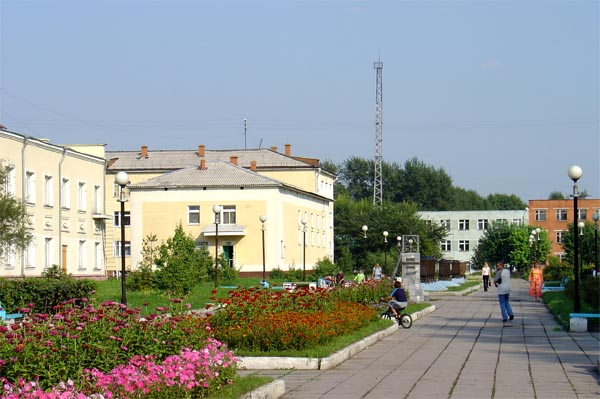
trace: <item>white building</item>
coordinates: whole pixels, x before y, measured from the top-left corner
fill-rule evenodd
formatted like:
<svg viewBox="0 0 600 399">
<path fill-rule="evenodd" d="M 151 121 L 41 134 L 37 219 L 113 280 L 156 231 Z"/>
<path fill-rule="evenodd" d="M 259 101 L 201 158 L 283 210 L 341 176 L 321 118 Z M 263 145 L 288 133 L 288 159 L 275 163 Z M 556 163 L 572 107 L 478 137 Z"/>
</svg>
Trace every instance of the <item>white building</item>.
<svg viewBox="0 0 600 399">
<path fill-rule="evenodd" d="M 442 259 L 453 260 L 457 260 L 463 262 L 470 262 L 476 248 L 479 240 L 484 234 L 490 223 L 495 222 L 504 222 L 522 225 L 528 225 L 528 213 L 526 208 L 522 210 L 486 210 L 464 211 L 424 211 L 418 212 L 421 218 L 445 227 L 449 231 L 446 239 L 439 243 L 442 254 Z"/>
</svg>

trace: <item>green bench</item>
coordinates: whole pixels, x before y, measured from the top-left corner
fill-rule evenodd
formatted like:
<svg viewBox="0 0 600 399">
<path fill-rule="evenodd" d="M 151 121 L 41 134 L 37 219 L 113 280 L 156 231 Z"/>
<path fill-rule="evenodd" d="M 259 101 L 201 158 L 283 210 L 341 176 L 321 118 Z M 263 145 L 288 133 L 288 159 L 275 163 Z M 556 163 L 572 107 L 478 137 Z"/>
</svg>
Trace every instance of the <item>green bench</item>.
<svg viewBox="0 0 600 399">
<path fill-rule="evenodd" d="M 558 281 L 545 281 L 542 286 L 542 292 L 555 291 L 564 291 L 566 285 L 568 281 L 568 277 L 564 277 L 562 280 Z"/>
</svg>

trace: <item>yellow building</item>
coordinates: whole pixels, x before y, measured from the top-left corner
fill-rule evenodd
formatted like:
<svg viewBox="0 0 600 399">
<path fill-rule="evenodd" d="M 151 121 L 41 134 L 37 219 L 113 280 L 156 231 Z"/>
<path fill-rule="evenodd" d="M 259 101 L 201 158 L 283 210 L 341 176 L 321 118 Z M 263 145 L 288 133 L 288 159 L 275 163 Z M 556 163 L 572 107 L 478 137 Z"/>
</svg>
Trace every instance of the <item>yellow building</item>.
<svg viewBox="0 0 600 399">
<path fill-rule="evenodd" d="M 114 226 L 107 229 L 108 242 L 113 242 L 113 252 L 107 254 L 107 271 L 116 275 L 120 267 L 120 218 L 119 187 L 114 182 L 115 175 L 122 170 L 128 173 L 130 182 L 126 190 L 129 196 L 125 217 L 127 268 L 137 267 L 141 259 L 142 240 L 151 234 L 156 235 L 160 242 L 172 236 L 176 226 L 181 223 L 185 231 L 195 238 L 198 246 L 207 246 L 213 256 L 217 237 L 213 205 L 219 205 L 222 209 L 218 231 L 219 253 L 229 259 L 230 265 L 246 275 L 259 275 L 262 271 L 262 228 L 261 215 L 265 217 L 265 267 L 267 271 L 277 268 L 287 270 L 291 267 L 311 270 L 319 259 L 328 258 L 333 261 L 333 186 L 335 175 L 322 169 L 318 160 L 291 156 L 291 146 L 285 145 L 285 153 L 279 153 L 276 148 L 239 150 L 207 150 L 200 144 L 196 151 L 149 151 L 145 145 L 138 151 L 107 152 L 107 186 L 112 185 L 113 198 L 108 198 L 107 202 Z"/>
<path fill-rule="evenodd" d="M 26 207 L 28 227 L 33 235 L 33 243 L 22 253 L 4 248 L 0 262 L 0 277 L 21 277 L 40 276 L 44 270 L 53 265 L 60 265 L 64 271 L 75 276 L 96 278 L 105 277 L 104 240 L 104 188 L 105 174 L 104 145 L 87 145 L 79 152 L 76 146 L 53 145 L 46 140 L 22 135 L 0 128 L 0 159 L 9 167 L 7 191 L 24 202 Z"/>
</svg>

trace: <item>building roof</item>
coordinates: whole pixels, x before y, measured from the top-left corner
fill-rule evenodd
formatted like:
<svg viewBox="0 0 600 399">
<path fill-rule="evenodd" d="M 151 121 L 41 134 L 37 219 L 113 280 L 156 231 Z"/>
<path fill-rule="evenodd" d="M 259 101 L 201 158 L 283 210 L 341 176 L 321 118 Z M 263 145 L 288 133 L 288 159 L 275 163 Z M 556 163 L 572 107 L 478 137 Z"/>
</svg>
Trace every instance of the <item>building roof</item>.
<svg viewBox="0 0 600 399">
<path fill-rule="evenodd" d="M 128 186 L 133 189 L 180 188 L 213 187 L 238 187 L 242 186 L 246 187 L 273 186 L 288 186 L 278 180 L 261 175 L 244 168 L 222 161 L 216 161 L 212 162 L 206 162 L 204 170 L 198 166 L 181 169 L 140 182 Z"/>
<path fill-rule="evenodd" d="M 298 168 L 312 168 L 319 167 L 319 160 L 308 158 L 295 157 L 277 152 L 276 150 L 263 148 L 259 149 L 205 150 L 199 146 L 198 150 L 161 150 L 151 151 L 144 147 L 139 151 L 106 151 L 107 167 L 107 171 L 130 170 L 172 170 L 200 166 L 200 160 L 204 158 L 207 162 L 218 161 L 232 162 L 232 157 L 237 157 L 236 161 L 238 165 L 244 168 L 250 168 L 251 162 L 255 160 L 257 169 Z"/>
</svg>

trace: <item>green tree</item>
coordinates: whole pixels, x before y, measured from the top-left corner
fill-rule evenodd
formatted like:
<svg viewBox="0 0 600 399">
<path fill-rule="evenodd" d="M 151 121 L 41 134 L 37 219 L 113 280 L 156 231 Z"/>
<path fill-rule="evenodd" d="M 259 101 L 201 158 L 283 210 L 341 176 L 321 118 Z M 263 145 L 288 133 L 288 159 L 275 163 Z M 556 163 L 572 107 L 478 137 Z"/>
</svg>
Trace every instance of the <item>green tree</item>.
<svg viewBox="0 0 600 399">
<path fill-rule="evenodd" d="M 415 158 L 406 161 L 404 167 L 402 193 L 402 200 L 415 202 L 420 210 L 450 210 L 452 207 L 452 180 L 448 174 L 441 168 L 437 169 L 424 163 Z"/>
<path fill-rule="evenodd" d="M 33 237 L 27 227 L 27 214 L 26 209 L 22 201 L 18 199 L 6 190 L 7 184 L 10 177 L 8 163 L 3 160 L 0 163 L 0 256 L 5 250 L 20 251 L 26 249 L 31 242 Z"/>
<path fill-rule="evenodd" d="M 548 197 L 549 200 L 563 200 L 567 199 L 565 195 L 561 192 L 557 191 L 554 191 L 550 193 Z"/>
<path fill-rule="evenodd" d="M 523 209 L 527 206 L 520 198 L 513 194 L 511 195 L 495 193 L 496 194 L 489 194 L 486 199 L 486 209 L 501 210 L 508 210 Z"/>
<path fill-rule="evenodd" d="M 579 247 L 578 256 L 578 261 L 583 262 L 584 268 L 591 269 L 593 264 L 595 263 L 595 240 L 594 231 L 595 227 L 593 222 L 585 222 L 584 228 L 579 230 L 578 243 Z M 568 230 L 563 233 L 562 247 L 563 247 L 565 254 L 565 260 L 569 262 L 572 266 L 574 257 L 573 244 L 574 243 L 573 236 L 573 225 L 572 223 L 568 225 Z"/>
<path fill-rule="evenodd" d="M 159 256 L 156 260 L 156 281 L 159 289 L 172 292 L 177 295 L 184 295 L 188 294 L 196 283 L 207 280 L 207 269 L 212 264 L 211 259 L 206 249 L 196 249 L 194 240 L 191 236 L 186 235 L 181 224 L 176 227 L 173 237 L 168 238 L 166 242 L 160 245 Z"/>
</svg>

